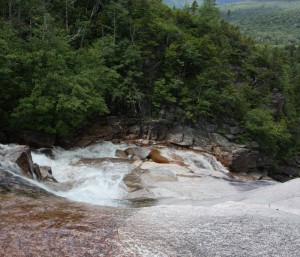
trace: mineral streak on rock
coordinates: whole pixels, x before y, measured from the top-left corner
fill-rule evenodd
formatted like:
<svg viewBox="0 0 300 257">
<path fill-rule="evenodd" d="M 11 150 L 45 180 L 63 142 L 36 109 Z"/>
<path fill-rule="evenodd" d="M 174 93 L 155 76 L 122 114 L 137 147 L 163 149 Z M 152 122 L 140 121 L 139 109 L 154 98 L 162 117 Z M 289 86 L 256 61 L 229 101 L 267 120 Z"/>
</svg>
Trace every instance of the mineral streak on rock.
<svg viewBox="0 0 300 257">
<path fill-rule="evenodd" d="M 300 250 L 300 221 L 299 216 L 265 207 L 230 204 L 226 207 L 178 206 L 160 206 L 140 209 L 103 207 L 76 203 L 52 196 L 41 196 L 34 199 L 27 196 L 10 194 L 0 194 L 1 207 L 0 212 L 0 256 L 126 256 L 201 256 L 205 257 L 216 256 L 281 256 L 297 257 Z"/>
</svg>

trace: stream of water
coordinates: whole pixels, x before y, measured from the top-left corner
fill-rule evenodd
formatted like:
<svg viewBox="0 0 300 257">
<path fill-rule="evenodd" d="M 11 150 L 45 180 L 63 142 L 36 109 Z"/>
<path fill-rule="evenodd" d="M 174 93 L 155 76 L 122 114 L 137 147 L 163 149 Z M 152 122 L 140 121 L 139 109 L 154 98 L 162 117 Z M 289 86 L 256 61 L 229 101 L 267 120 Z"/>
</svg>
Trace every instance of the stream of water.
<svg viewBox="0 0 300 257">
<path fill-rule="evenodd" d="M 65 187 L 56 189 L 48 189 L 55 194 L 76 201 L 99 205 L 120 206 L 128 206 L 129 202 L 127 198 L 128 194 L 127 188 L 123 181 L 124 176 L 132 171 L 136 166 L 128 162 L 117 162 L 115 155 L 117 149 L 125 150 L 130 145 L 122 144 L 114 144 L 110 142 L 104 142 L 84 148 L 78 148 L 69 150 L 65 150 L 61 148 L 53 148 L 50 155 L 45 153 L 43 148 L 32 153 L 33 161 L 41 166 L 49 166 L 52 168 L 53 176 Z M 193 170 L 193 174 L 187 173 L 183 173 L 180 166 L 171 164 L 169 165 L 162 165 L 158 164 L 152 168 L 156 173 L 170 171 L 178 175 L 176 182 L 164 181 L 158 181 L 148 187 L 146 198 L 136 198 L 141 199 L 141 205 L 145 202 L 160 203 L 164 204 L 187 203 L 194 202 L 198 200 L 207 200 L 219 198 L 237 194 L 242 191 L 246 191 L 272 184 L 269 182 L 250 182 L 235 181 L 228 178 L 226 174 L 228 171 L 212 156 L 200 154 L 195 152 L 175 150 L 170 148 L 165 148 L 161 150 L 166 156 L 176 156 L 181 159 L 186 166 Z M 148 166 L 156 164 L 148 162 Z M 192 179 L 192 175 L 196 175 Z"/>
</svg>

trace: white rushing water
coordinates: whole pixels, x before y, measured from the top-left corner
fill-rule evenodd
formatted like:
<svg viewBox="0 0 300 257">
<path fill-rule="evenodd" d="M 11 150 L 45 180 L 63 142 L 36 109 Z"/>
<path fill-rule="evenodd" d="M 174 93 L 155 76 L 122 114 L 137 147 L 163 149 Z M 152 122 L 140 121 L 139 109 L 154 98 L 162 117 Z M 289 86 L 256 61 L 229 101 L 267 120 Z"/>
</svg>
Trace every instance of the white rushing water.
<svg viewBox="0 0 300 257">
<path fill-rule="evenodd" d="M 33 161 L 41 166 L 49 166 L 52 168 L 53 176 L 61 183 L 63 183 L 71 188 L 66 191 L 51 191 L 55 194 L 77 201 L 90 203 L 100 205 L 117 205 L 117 203 L 112 200 L 120 200 L 126 192 L 122 179 L 130 170 L 130 165 L 126 163 L 114 163 L 109 160 L 109 158 L 114 158 L 116 149 L 123 149 L 129 146 L 125 145 L 115 145 L 109 142 L 105 142 L 85 148 L 78 148 L 70 150 L 65 150 L 61 148 L 55 148 L 52 150 L 53 156 L 46 156 L 41 149 L 40 151 L 32 153 Z M 94 165 L 92 160 L 91 163 L 77 163 L 81 160 L 86 158 L 91 159 L 108 158 L 106 161 L 101 162 L 101 165 Z"/>
<path fill-rule="evenodd" d="M 33 161 L 41 166 L 51 166 L 53 175 L 60 183 L 52 183 L 52 186 L 23 177 L 26 180 L 57 195 L 76 201 L 99 205 L 118 206 L 127 206 L 131 203 L 126 200 L 130 194 L 145 195 L 150 198 L 159 199 L 159 204 L 193 204 L 209 206 L 217 206 L 221 208 L 239 208 L 246 205 L 250 208 L 260 205 L 273 209 L 300 215 L 300 193 L 299 188 L 300 178 L 282 184 L 270 181 L 242 181 L 232 180 L 226 175 L 227 171 L 213 156 L 190 151 L 177 150 L 165 147 L 159 148 L 161 153 L 173 162 L 173 163 L 161 164 L 148 161 L 137 161 L 141 164 L 131 164 L 125 160 L 119 162 L 115 155 L 117 149 L 123 150 L 131 146 L 124 144 L 114 144 L 110 142 L 103 142 L 88 147 L 66 150 L 57 147 L 51 150 L 50 156 L 42 149 L 32 153 Z M 133 170 L 139 165 L 141 174 L 148 176 L 144 182 L 148 185 L 144 189 L 129 193 L 123 181 L 124 176 Z M 18 166 L 5 158 L 5 153 L 18 145 L 0 145 L 2 152 L 0 156 L 0 167 L 21 176 L 23 176 Z M 174 176 L 175 174 L 177 180 L 173 180 Z M 180 161 L 175 164 L 174 160 Z M 185 165 L 180 165 L 181 161 Z M 172 177 L 172 181 L 167 179 Z"/>
<path fill-rule="evenodd" d="M 160 199 L 160 203 L 172 203 L 184 200 L 208 200 L 235 195 L 241 192 L 264 186 L 262 183 L 233 183 L 226 174 L 228 171 L 213 156 L 189 151 L 176 150 L 171 148 L 164 147 L 160 148 L 161 153 L 174 163 L 167 164 L 160 164 L 153 162 L 145 161 L 138 164 L 132 164 L 126 161 L 118 161 L 115 156 L 117 149 L 123 150 L 130 146 L 125 144 L 114 144 L 110 142 L 103 142 L 84 148 L 79 148 L 68 150 L 57 148 L 52 149 L 52 154 L 47 156 L 42 148 L 32 154 L 33 161 L 41 166 L 49 166 L 52 168 L 53 176 L 60 182 L 58 187 L 48 190 L 55 194 L 76 201 L 99 205 L 122 206 L 127 206 L 128 202 L 126 199 Z M 124 176 L 129 173 L 137 167 L 140 169 L 142 179 L 145 186 L 142 190 L 130 193 L 123 181 Z M 185 165 L 179 165 L 175 162 L 179 160 Z M 170 176 L 174 181 L 173 176 L 175 176 L 175 181 L 169 182 Z"/>
</svg>

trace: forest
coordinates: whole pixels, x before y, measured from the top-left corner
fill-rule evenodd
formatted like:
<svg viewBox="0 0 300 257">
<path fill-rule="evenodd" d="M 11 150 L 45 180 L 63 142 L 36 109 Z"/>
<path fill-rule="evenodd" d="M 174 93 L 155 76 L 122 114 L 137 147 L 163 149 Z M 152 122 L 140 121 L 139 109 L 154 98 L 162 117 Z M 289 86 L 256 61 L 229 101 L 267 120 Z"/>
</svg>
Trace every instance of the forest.
<svg viewBox="0 0 300 257">
<path fill-rule="evenodd" d="M 293 0 L 269 0 L 257 1 L 251 0 L 253 1 L 247 1 L 236 3 L 230 3 L 220 6 L 222 17 L 226 20 L 235 25 L 238 25 L 242 33 L 254 39 L 257 43 L 277 45 L 283 46 L 289 44 L 294 44 L 299 45 L 300 39 L 300 2 Z"/>
<path fill-rule="evenodd" d="M 300 48 L 293 44 L 283 47 L 261 46 L 241 34 L 238 28 L 221 19 L 221 14 L 213 0 L 206 0 L 200 6 L 195 2 L 181 10 L 169 8 L 159 0 L 108 0 L 104 1 L 90 0 L 85 1 L 73 0 L 6 0 L 0 2 L 1 17 L 0 44 L 0 69 L 1 83 L 0 106 L 0 133 L 19 133 L 30 130 L 40 131 L 54 134 L 61 138 L 70 137 L 99 117 L 107 115 L 121 115 L 146 119 L 162 118 L 171 123 L 178 122 L 194 125 L 204 119 L 217 123 L 238 124 L 243 128 L 243 133 L 235 139 L 237 143 L 246 143 L 253 139 L 258 142 L 261 150 L 280 160 L 299 153 L 300 143 L 299 115 L 300 111 Z"/>
</svg>

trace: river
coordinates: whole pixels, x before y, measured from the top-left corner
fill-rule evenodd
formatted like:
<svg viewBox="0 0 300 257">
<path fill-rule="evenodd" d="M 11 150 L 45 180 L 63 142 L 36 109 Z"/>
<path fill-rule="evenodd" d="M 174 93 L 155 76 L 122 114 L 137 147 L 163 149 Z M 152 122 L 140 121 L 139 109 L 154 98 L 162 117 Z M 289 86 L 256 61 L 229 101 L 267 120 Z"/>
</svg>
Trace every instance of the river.
<svg viewBox="0 0 300 257">
<path fill-rule="evenodd" d="M 284 183 L 231 178 L 226 169 L 211 156 L 195 152 L 157 146 L 166 157 L 178 161 L 160 165 L 151 161 L 116 161 L 115 151 L 125 149 L 130 145 L 103 142 L 83 149 L 78 148 L 67 151 L 60 148 L 53 148 L 51 156 L 42 149 L 33 153 L 33 160 L 40 165 L 51 165 L 54 176 L 64 187 L 55 187 L 35 181 L 32 191 L 39 185 L 55 195 L 38 194 L 21 194 L 8 191 L 0 194 L 0 256 L 208 256 L 299 256 L 300 248 L 300 178 Z M 141 178 L 143 188 L 130 192 L 123 179 L 127 175 L 137 171 Z M 142 206 L 134 204 L 137 199 L 150 200 Z"/>
</svg>

